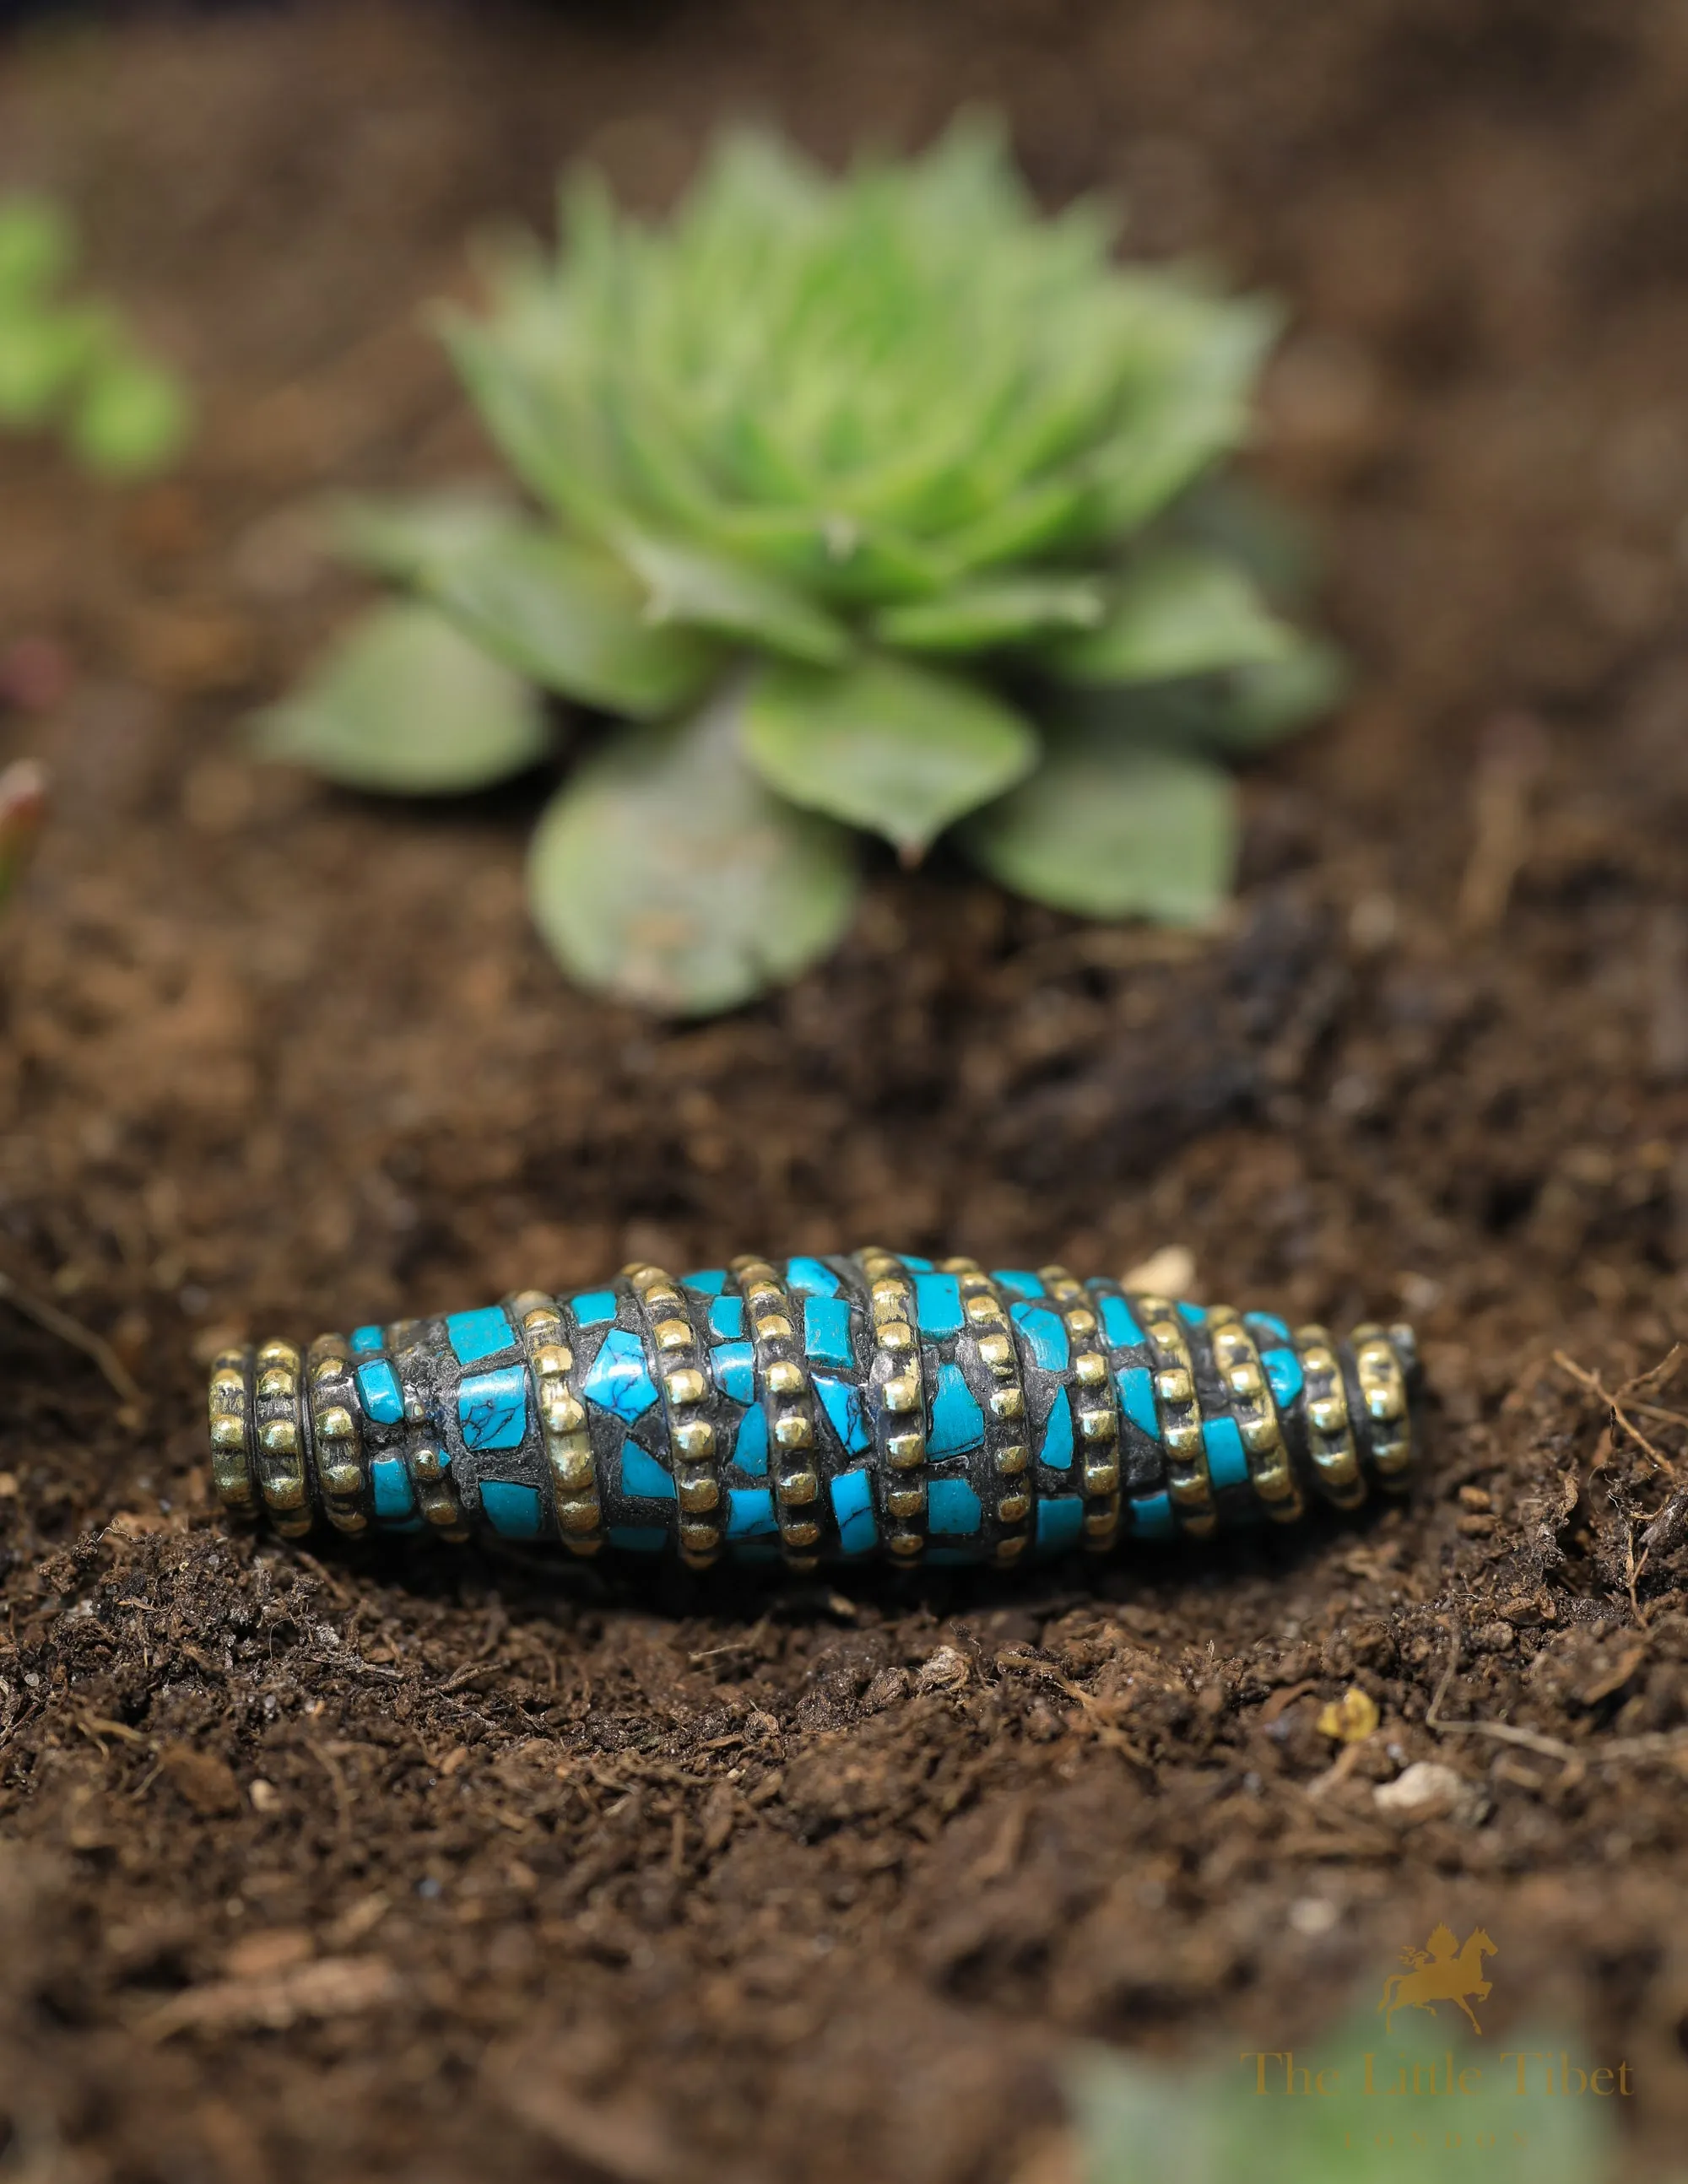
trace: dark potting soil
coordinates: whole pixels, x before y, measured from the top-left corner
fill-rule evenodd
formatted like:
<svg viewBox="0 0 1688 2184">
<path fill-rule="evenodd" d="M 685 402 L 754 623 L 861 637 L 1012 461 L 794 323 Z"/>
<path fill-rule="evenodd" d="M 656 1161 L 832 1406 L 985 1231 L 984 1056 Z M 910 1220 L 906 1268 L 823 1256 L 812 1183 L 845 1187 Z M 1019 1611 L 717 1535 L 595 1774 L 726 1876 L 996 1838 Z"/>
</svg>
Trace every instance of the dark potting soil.
<svg viewBox="0 0 1688 2184">
<path fill-rule="evenodd" d="M 1688 648 L 1681 604 L 1688 489 L 1688 17 L 1680 8 L 1558 0 L 774 4 L 523 14 L 355 5 L 38 36 L 0 49 L 0 176 L 60 188 L 86 220 L 93 263 L 202 389 L 203 437 L 172 482 L 118 496 L 80 482 L 49 447 L 0 449 L 0 636 L 6 748 L 46 755 L 58 783 L 54 830 L 4 937 L 0 1272 L 109 1340 L 141 1396 L 120 1401 L 86 1357 L 8 1312 L 0 1327 L 0 2163 L 34 2179 L 1000 2179 L 1061 2175 L 1059 2060 L 1085 2036 L 1160 2055 L 1306 2043 L 1441 1920 L 1495 1937 L 1485 2037 L 1545 2017 L 1631 2073 L 1642 2142 L 1679 2145 L 1688 2112 L 1685 1801 L 1688 1373 L 1637 1390 L 1624 1429 L 1571 1367 L 1617 1390 L 1688 1334 Z M 968 98 L 1004 104 L 1038 189 L 1123 188 L 1144 250 L 1201 250 L 1292 305 L 1256 468 L 1310 511 L 1328 543 L 1328 612 L 1358 669 L 1341 719 L 1251 772 L 1245 887 L 1218 938 L 1095 929 L 1008 903 L 958 870 L 879 871 L 850 944 L 791 993 L 714 1024 L 663 1026 L 566 989 L 526 926 L 520 864 L 540 783 L 444 811 L 366 804 L 247 765 L 234 726 L 288 682 L 357 594 L 312 549 L 315 496 L 443 477 L 487 461 L 420 313 L 465 282 L 464 236 L 495 215 L 543 220 L 558 163 L 588 153 L 642 202 L 671 195 L 716 116 L 760 109 L 833 156 L 865 133 L 918 139 Z M 681 1580 L 526 1558 L 292 1550 L 230 1535 L 208 1502 L 199 1363 L 231 1331 L 289 1334 L 587 1280 L 636 1254 L 678 1266 L 877 1240 L 1116 1272 L 1169 1243 L 1194 1252 L 1201 1295 L 1332 1321 L 1409 1313 L 1423 1331 L 1435 1405 L 1429 1457 L 1409 1505 L 1191 1553 L 983 1580 Z M 1357 1685 L 1382 1726 L 1353 1747 L 1320 1732 L 1320 1710 Z M 1419 1759 L 1460 1778 L 1418 1807 L 1374 1794 Z"/>
</svg>

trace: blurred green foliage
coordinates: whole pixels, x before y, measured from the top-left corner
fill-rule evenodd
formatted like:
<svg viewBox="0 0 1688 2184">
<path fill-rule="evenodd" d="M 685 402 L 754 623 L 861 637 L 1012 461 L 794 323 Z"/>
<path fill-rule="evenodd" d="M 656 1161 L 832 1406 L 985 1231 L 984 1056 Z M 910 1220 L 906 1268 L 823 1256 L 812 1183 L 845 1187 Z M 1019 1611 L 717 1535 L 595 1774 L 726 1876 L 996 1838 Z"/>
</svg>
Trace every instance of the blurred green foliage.
<svg viewBox="0 0 1688 2184">
<path fill-rule="evenodd" d="M 1118 265 L 1110 220 L 1092 203 L 1040 218 L 993 126 L 965 120 L 917 161 L 865 160 L 833 181 L 766 135 L 727 136 L 669 224 L 649 228 L 619 213 L 591 174 L 565 189 L 558 254 L 508 245 L 493 262 L 491 311 L 448 317 L 444 337 L 484 423 L 538 513 L 468 493 L 352 512 L 345 550 L 411 596 L 366 621 L 263 726 L 267 749 L 360 786 L 432 793 L 487 781 L 531 761 L 541 732 L 523 690 L 532 683 L 633 723 L 566 779 L 536 838 L 530 879 L 539 926 L 574 975 L 662 1009 L 697 1012 L 733 1005 L 829 950 L 850 921 L 855 883 L 850 829 L 879 833 L 912 862 L 943 833 L 1004 886 L 1086 914 L 1202 920 L 1228 891 L 1237 832 L 1228 757 L 1291 730 L 1331 703 L 1338 678 L 1331 652 L 1297 634 L 1267 600 L 1285 526 L 1255 517 L 1213 475 L 1243 439 L 1277 313 L 1183 275 Z"/>
<path fill-rule="evenodd" d="M 191 406 L 179 377 L 143 352 L 120 315 L 106 302 L 68 298 L 63 293 L 75 260 L 75 237 L 67 214 L 49 198 L 19 195 L 0 198 L 0 429 L 25 432 L 58 431 L 78 463 L 97 476 L 120 482 L 143 478 L 167 467 L 180 452 L 188 434 Z"/>
<path fill-rule="evenodd" d="M 1318 2041 L 1289 2056 L 1249 2050 L 1187 2071 L 1156 2067 L 1098 2048 L 1082 2052 L 1067 2075 L 1079 2146 L 1078 2184 L 1433 2184 L 1467 2176 L 1486 2184 L 1603 2184 L 1617 2170 L 1618 2093 L 1574 2090 L 1592 2067 L 1574 2036 L 1540 2028 L 1479 2041 L 1436 2027 L 1386 2037 L 1377 2014 L 1362 2008 Z"/>
</svg>

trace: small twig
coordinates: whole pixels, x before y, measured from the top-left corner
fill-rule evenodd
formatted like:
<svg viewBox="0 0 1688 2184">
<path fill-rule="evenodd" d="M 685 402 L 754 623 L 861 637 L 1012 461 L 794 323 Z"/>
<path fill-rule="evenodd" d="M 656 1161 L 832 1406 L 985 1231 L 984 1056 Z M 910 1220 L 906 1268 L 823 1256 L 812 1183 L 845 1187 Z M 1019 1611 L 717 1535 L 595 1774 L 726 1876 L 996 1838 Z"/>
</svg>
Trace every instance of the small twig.
<svg viewBox="0 0 1688 2184">
<path fill-rule="evenodd" d="M 1607 1388 L 1597 1374 L 1581 1366 L 1562 1351 L 1554 1351 L 1553 1362 L 1607 1406 L 1615 1421 L 1669 1478 L 1675 1479 L 1675 1465 L 1652 1444 L 1628 1414 L 1621 1401 Z"/>
<path fill-rule="evenodd" d="M 1590 1765 L 1603 1765 L 1669 1756 L 1688 1749 L 1688 1730 L 1646 1733 L 1616 1740 L 1585 1751 L 1563 1741 L 1507 1724 L 1479 1720 L 1453 1722 L 1442 1718 L 1440 1709 L 1457 1669 L 1460 1655 L 1460 1632 L 1457 1624 L 1451 1626 L 1449 1658 L 1425 1717 L 1426 1725 L 1440 1736 L 1475 1734 L 1531 1751 L 1543 1757 L 1557 1760 L 1571 1774 L 1580 1775 Z"/>
<path fill-rule="evenodd" d="M 48 1333 L 90 1357 L 121 1401 L 139 1405 L 144 1402 L 143 1392 L 109 1343 L 83 1323 L 16 1282 L 13 1277 L 0 1271 L 0 1296 Z"/>
</svg>

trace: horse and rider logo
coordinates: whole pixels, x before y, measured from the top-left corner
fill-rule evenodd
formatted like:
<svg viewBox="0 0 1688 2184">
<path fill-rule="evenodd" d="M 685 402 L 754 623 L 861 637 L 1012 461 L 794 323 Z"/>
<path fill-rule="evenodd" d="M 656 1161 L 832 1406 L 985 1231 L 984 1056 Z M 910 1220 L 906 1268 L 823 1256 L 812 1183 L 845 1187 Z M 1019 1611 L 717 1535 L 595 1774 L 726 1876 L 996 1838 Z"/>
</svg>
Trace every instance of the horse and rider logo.
<svg viewBox="0 0 1688 2184">
<path fill-rule="evenodd" d="M 1484 1975 L 1483 1958 L 1498 1953 L 1497 1946 L 1485 1929 L 1475 1927 L 1462 1945 L 1448 1925 L 1439 1924 L 1429 1936 L 1427 1949 L 1409 1948 L 1401 1952 L 1401 1961 L 1409 1968 L 1386 1979 L 1379 2011 L 1385 2015 L 1385 2036 L 1390 2034 L 1395 2013 L 1406 2007 L 1420 2008 L 1435 2014 L 1438 2003 L 1450 2000 L 1457 2005 L 1479 2036 L 1482 2030 L 1471 2003 L 1487 2002 L 1492 1983 Z"/>
</svg>

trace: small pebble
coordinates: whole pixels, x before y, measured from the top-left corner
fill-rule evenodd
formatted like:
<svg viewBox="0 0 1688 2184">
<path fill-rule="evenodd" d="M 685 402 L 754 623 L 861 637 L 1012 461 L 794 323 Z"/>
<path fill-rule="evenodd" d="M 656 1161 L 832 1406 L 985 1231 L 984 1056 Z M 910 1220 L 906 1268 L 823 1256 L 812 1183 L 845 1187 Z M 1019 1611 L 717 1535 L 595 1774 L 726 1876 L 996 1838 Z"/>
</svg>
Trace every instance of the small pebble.
<svg viewBox="0 0 1688 2184">
<path fill-rule="evenodd" d="M 968 1663 L 964 1655 L 953 1646 L 944 1646 L 939 1647 L 923 1663 L 919 1672 L 918 1686 L 923 1692 L 937 1690 L 950 1691 L 957 1689 L 967 1680 L 969 1674 Z"/>
<path fill-rule="evenodd" d="M 1443 1763 L 1418 1761 L 1407 1767 L 1395 1780 L 1376 1786 L 1373 1793 L 1374 1805 L 1381 1811 L 1414 1824 L 1451 1813 L 1464 1797 L 1465 1783 L 1456 1769 Z"/>
</svg>

